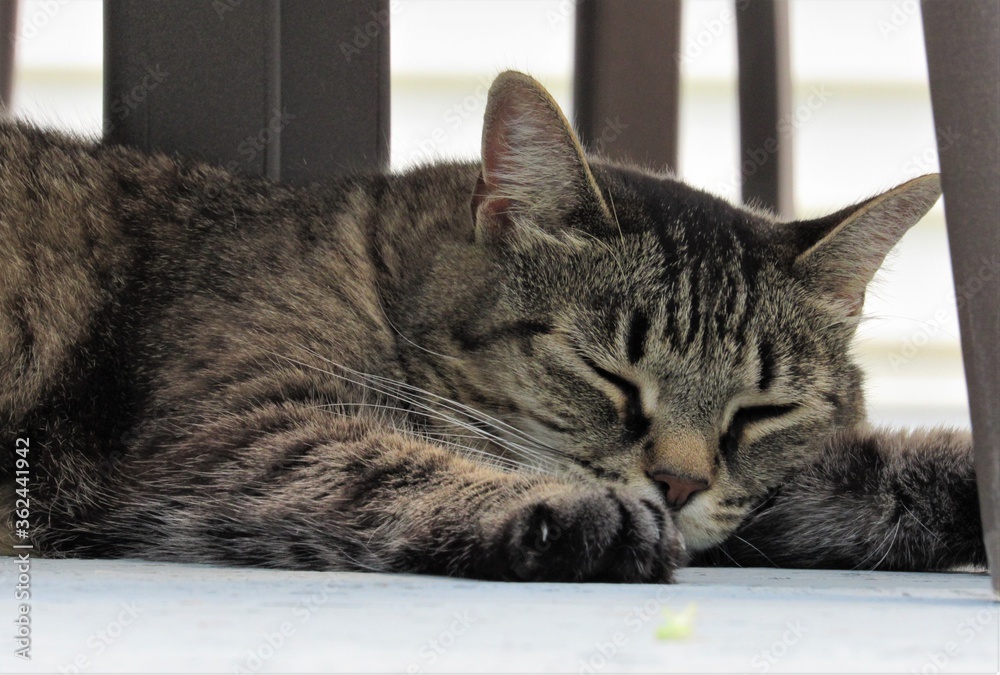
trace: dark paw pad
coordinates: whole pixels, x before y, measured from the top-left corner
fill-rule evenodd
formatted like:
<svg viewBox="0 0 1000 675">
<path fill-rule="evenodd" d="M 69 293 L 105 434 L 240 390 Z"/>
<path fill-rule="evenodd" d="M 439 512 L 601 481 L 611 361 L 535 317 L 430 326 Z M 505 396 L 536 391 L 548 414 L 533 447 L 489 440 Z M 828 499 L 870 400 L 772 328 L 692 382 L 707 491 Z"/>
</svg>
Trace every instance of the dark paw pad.
<svg viewBox="0 0 1000 675">
<path fill-rule="evenodd" d="M 533 498 L 516 508 L 507 518 L 500 544 L 512 577 L 523 580 L 556 581 L 669 582 L 683 555 L 683 543 L 671 517 L 663 507 L 654 501 L 637 496 L 628 490 L 568 488 L 561 492 Z"/>
</svg>

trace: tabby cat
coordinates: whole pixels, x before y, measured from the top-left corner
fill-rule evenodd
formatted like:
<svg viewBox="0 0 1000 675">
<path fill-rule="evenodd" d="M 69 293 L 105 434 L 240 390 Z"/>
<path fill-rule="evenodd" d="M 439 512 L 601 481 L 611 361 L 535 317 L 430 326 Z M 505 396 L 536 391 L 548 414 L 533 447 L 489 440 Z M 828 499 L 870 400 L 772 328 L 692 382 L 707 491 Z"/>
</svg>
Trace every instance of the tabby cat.
<svg viewBox="0 0 1000 675">
<path fill-rule="evenodd" d="M 117 557 L 285 568 L 425 573 L 502 580 L 661 582 L 690 560 L 728 564 L 914 570 L 985 563 L 969 436 L 962 432 L 873 430 L 865 425 L 861 372 L 849 356 L 867 285 L 889 250 L 940 196 L 938 176 L 924 176 L 823 219 L 783 223 L 762 211 L 740 208 L 660 174 L 587 157 L 555 102 L 534 79 L 505 71 L 489 92 L 480 163 L 437 164 L 400 174 L 358 176 L 300 188 L 230 174 L 216 167 L 6 123 L 0 126 L 0 434 L 6 501 L 12 508 L 17 438 L 30 444 L 31 543 L 45 556 Z"/>
</svg>

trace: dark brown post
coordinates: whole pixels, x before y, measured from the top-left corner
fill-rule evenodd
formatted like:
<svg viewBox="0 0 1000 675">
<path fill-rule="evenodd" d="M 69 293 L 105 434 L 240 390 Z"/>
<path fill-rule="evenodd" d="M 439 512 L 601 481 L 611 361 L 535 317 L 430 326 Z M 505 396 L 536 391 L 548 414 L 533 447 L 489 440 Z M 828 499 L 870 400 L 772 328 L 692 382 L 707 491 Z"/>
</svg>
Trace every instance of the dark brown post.
<svg viewBox="0 0 1000 675">
<path fill-rule="evenodd" d="M 586 148 L 609 158 L 635 161 L 651 167 L 677 169 L 677 157 L 680 16 L 681 0 L 630 0 L 626 2 L 606 0 L 582 0 L 577 4 L 574 87 L 574 119 Z"/>
<path fill-rule="evenodd" d="M 13 78 L 16 48 L 18 6 L 18 0 L 0 0 L 0 114 L 10 110 L 12 100 Z"/>
<path fill-rule="evenodd" d="M 105 0 L 105 133 L 111 141 L 203 159 L 240 172 L 301 183 L 343 173 L 387 168 L 389 155 L 388 0 L 338 0 L 316 1 L 254 0 Z"/>
<path fill-rule="evenodd" d="M 788 8 L 786 0 L 736 0 L 738 61 L 742 195 L 743 203 L 753 202 L 772 209 L 783 217 L 792 218 L 794 214 L 792 171 L 792 138 L 787 124 L 791 114 L 791 85 L 789 55 Z"/>
<path fill-rule="evenodd" d="M 959 313 L 964 364 L 970 403 L 978 486 L 985 540 L 995 594 L 1000 595 L 1000 397 L 1000 4 L 995 0 L 923 1 L 922 10 L 934 120 L 940 137 L 946 130 L 951 141 L 949 147 L 939 147 L 946 216 Z"/>
</svg>

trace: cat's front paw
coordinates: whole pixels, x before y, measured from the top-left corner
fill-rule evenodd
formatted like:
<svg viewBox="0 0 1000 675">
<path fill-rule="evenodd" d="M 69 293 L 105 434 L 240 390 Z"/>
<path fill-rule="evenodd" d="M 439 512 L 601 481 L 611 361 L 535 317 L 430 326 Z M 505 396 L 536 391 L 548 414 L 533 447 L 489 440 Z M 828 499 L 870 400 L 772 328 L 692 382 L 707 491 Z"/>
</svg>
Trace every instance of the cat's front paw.
<svg viewBox="0 0 1000 675">
<path fill-rule="evenodd" d="M 626 489 L 611 487 L 589 488 L 571 487 L 557 493 L 530 498 L 513 509 L 505 519 L 498 552 L 508 567 L 510 577 L 528 581 L 669 582 L 685 555 L 683 541 L 670 513 L 660 504 Z"/>
</svg>

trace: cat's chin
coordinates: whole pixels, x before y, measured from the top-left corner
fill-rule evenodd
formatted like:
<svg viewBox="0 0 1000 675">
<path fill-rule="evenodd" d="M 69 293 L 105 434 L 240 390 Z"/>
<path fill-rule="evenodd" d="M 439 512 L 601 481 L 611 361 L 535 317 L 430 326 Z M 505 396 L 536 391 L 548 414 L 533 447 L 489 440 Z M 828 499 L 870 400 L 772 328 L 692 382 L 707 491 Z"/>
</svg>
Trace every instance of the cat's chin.
<svg viewBox="0 0 1000 675">
<path fill-rule="evenodd" d="M 694 554 L 711 548 L 723 542 L 731 535 L 735 528 L 727 523 L 732 521 L 720 522 L 713 515 L 718 512 L 718 503 L 707 494 L 694 499 L 683 508 L 675 514 L 675 521 L 683 536 L 688 552 Z"/>
</svg>

